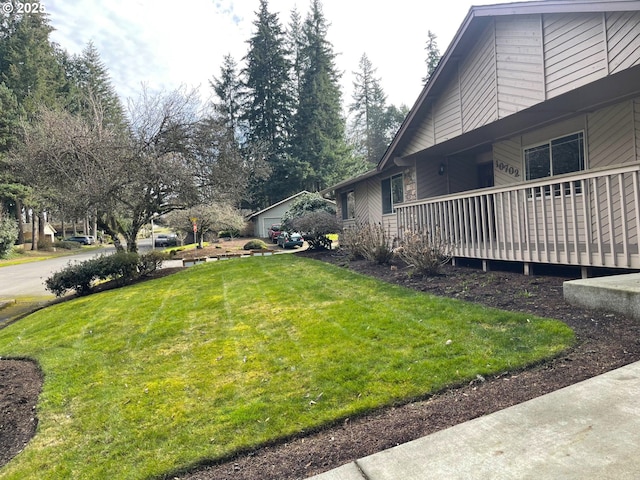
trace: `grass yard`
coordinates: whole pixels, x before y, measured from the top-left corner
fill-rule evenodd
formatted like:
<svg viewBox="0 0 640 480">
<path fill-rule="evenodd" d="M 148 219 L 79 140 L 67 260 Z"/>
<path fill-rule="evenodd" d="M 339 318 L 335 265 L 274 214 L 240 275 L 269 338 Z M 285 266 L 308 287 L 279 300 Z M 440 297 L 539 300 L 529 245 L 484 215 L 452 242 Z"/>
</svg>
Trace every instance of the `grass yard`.
<svg viewBox="0 0 640 480">
<path fill-rule="evenodd" d="M 560 322 L 511 313 L 432 296 L 377 281 L 331 265 L 291 255 L 277 255 L 203 264 L 164 278 L 63 303 L 34 314 L 0 331 L 0 356 L 36 358 L 46 377 L 38 408 L 39 430 L 27 448 L 0 471 L 0 479 L 136 479 L 151 478 L 240 450 L 305 431 L 379 407 L 416 398 L 475 377 L 517 368 L 557 354 L 573 343 L 573 332 Z"/>
</svg>

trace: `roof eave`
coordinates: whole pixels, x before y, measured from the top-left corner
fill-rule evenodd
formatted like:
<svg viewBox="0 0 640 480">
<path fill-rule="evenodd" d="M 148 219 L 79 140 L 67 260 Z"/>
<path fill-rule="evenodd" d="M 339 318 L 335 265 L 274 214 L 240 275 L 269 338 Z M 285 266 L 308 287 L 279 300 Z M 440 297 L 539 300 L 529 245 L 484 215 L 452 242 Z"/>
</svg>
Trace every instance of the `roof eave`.
<svg viewBox="0 0 640 480">
<path fill-rule="evenodd" d="M 422 91 L 378 164 L 378 170 L 384 169 L 389 163 L 393 164 L 396 149 L 400 141 L 409 128 L 416 116 L 431 93 L 450 61 L 454 58 L 457 48 L 471 24 L 477 18 L 483 18 L 495 16 L 552 13 L 626 11 L 635 11 L 640 10 L 640 0 L 540 0 L 535 1 L 477 6 L 472 6 L 445 52 L 441 58 L 436 69 Z"/>
</svg>

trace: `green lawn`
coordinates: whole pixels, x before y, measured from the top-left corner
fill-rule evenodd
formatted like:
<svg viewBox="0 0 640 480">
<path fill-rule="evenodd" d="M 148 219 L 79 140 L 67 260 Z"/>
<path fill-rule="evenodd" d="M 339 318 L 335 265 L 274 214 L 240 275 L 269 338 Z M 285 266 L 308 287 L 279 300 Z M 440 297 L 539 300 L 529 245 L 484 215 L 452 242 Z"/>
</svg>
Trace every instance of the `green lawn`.
<svg viewBox="0 0 640 480">
<path fill-rule="evenodd" d="M 204 264 L 165 278 L 75 300 L 40 311 L 0 332 L 0 356 L 36 358 L 46 377 L 38 408 L 38 433 L 22 453 L 0 471 L 1 479 L 139 479 L 152 477 L 313 428 L 381 406 L 406 401 L 476 377 L 515 368 L 559 353 L 573 342 L 573 332 L 560 322 L 500 311 L 431 296 L 387 284 L 330 265 L 289 254 Z"/>
</svg>

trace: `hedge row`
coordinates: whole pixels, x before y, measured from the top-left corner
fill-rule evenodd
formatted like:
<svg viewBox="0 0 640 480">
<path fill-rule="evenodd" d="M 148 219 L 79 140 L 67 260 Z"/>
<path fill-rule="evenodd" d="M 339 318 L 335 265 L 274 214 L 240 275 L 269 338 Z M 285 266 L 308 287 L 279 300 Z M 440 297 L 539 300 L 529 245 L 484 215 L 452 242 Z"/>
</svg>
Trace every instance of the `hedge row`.
<svg viewBox="0 0 640 480">
<path fill-rule="evenodd" d="M 156 251 L 152 251 L 142 255 L 134 253 L 119 253 L 111 255 L 104 255 L 81 262 L 70 263 L 62 270 L 55 273 L 44 282 L 47 289 L 59 297 L 74 289 L 79 295 L 86 295 L 92 292 L 92 288 L 99 279 L 103 281 L 110 280 L 125 284 L 140 276 L 148 275 L 161 267 L 163 260 L 167 259 L 166 254 Z"/>
</svg>

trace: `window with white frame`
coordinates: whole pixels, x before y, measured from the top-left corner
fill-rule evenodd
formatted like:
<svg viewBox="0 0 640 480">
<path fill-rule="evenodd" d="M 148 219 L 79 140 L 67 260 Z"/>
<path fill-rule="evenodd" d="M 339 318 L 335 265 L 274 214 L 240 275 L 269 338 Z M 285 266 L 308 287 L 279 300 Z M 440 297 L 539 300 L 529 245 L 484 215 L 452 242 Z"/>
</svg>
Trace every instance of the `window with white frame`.
<svg viewBox="0 0 640 480">
<path fill-rule="evenodd" d="M 403 174 L 398 174 L 381 181 L 382 193 L 382 204 L 383 214 L 390 214 L 395 212 L 395 205 L 404 202 L 404 189 Z"/>
<path fill-rule="evenodd" d="M 346 192 L 342 193 L 341 197 L 342 201 L 342 220 L 355 219 L 355 194 L 353 190 Z"/>
<path fill-rule="evenodd" d="M 524 149 L 526 179 L 530 180 L 584 170 L 585 166 L 584 145 L 584 136 L 583 132 L 577 133 L 554 139 L 542 144 Z"/>
<path fill-rule="evenodd" d="M 531 180 L 580 171 L 585 169 L 584 139 L 584 132 L 579 132 L 550 140 L 550 141 L 524 149 L 525 172 L 526 180 Z M 557 185 L 554 194 L 559 195 L 560 191 Z M 568 194 L 571 185 L 567 184 L 565 188 Z M 545 193 L 550 194 L 549 187 L 545 187 Z M 576 184 L 576 191 L 577 193 L 580 185 Z"/>
</svg>

